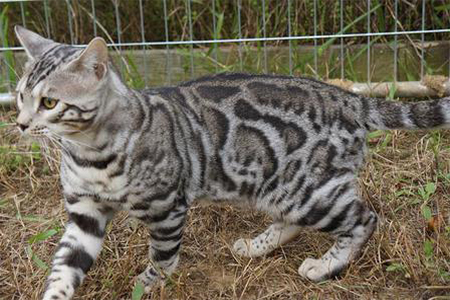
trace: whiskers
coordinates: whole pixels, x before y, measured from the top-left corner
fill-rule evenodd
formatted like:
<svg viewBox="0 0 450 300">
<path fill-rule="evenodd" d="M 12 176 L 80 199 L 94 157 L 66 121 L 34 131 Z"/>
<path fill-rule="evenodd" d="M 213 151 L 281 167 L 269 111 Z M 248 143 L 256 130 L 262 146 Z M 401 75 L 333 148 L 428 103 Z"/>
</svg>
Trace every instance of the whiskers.
<svg viewBox="0 0 450 300">
<path fill-rule="evenodd" d="M 51 170 L 54 171 L 58 169 L 60 158 L 60 148 L 56 146 L 55 145 L 52 140 L 48 135 L 47 135 L 40 137 L 36 138 L 36 140 L 39 144 L 41 149 L 41 153 L 48 165 Z"/>
<path fill-rule="evenodd" d="M 66 136 L 64 131 L 56 133 L 51 131 L 47 128 L 40 130 L 38 134 L 28 135 L 22 135 L 12 123 L 5 126 L 4 122 L 0 132 L 0 134 L 8 140 L 11 145 L 16 145 L 16 149 L 22 151 L 21 154 L 36 154 L 37 150 L 33 150 L 33 141 L 39 145 L 42 160 L 47 164 L 51 171 L 58 171 L 62 155 L 70 156 L 75 150 L 72 148 L 78 148 L 91 149 L 92 151 L 101 152 L 100 149 L 87 143 L 71 139 L 70 137 Z M 79 131 L 75 132 L 88 137 L 86 133 Z M 74 131 L 69 132 L 74 134 Z"/>
<path fill-rule="evenodd" d="M 48 140 L 52 145 L 54 147 L 59 150 L 59 151 L 64 152 L 67 154 L 69 154 L 69 152 L 66 146 L 62 143 L 61 138 L 57 136 L 53 133 L 51 133 L 46 136 L 48 139 Z"/>
<path fill-rule="evenodd" d="M 54 133 L 51 134 L 53 135 L 62 141 L 66 142 L 75 146 L 81 147 L 85 147 L 96 151 L 101 151 L 100 149 L 91 145 L 78 141 L 73 140 L 67 137 Z M 82 134 L 87 137 L 86 133 L 85 133 L 82 131 L 68 131 L 64 132 L 63 130 L 63 133 L 78 133 Z"/>
</svg>

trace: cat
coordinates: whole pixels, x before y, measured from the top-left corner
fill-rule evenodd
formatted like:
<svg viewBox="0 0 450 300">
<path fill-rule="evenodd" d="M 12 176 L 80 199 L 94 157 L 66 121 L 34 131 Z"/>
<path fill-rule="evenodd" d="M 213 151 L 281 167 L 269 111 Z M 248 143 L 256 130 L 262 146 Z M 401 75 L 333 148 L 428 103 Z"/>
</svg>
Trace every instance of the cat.
<svg viewBox="0 0 450 300">
<path fill-rule="evenodd" d="M 321 281 L 335 276 L 356 258 L 376 227 L 377 216 L 359 195 L 356 175 L 364 162 L 367 132 L 378 129 L 410 129 L 448 127 L 450 123 L 450 99 L 405 103 L 363 97 L 313 79 L 286 76 L 227 73 L 209 76 L 175 86 L 138 91 L 126 87 L 110 61 L 106 43 L 102 38 L 94 38 L 85 49 L 57 43 L 16 25 L 16 34 L 30 59 L 17 86 L 18 128 L 22 134 L 38 140 L 49 139 L 61 147 L 62 154 L 60 172 L 64 198 L 69 220 L 56 252 L 42 299 L 70 299 L 92 265 L 101 248 L 106 226 L 116 211 L 123 210 L 148 225 L 150 232 L 150 264 L 138 278 L 149 292 L 152 285 L 170 275 L 177 266 L 187 211 L 196 199 L 208 199 L 213 202 L 243 205 L 268 213 L 275 220 L 265 231 L 252 239 L 238 239 L 232 249 L 239 255 L 253 257 L 265 255 L 299 235 L 302 227 L 310 227 L 333 235 L 337 241 L 320 259 L 306 258 L 298 269 L 300 275 L 312 281 Z"/>
</svg>

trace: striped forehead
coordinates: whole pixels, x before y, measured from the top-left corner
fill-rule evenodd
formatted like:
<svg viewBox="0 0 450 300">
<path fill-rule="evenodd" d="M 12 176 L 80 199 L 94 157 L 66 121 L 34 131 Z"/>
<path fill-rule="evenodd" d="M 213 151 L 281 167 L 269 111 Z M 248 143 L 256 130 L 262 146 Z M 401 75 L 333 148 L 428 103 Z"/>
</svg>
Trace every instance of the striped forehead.
<svg viewBox="0 0 450 300">
<path fill-rule="evenodd" d="M 57 44 L 49 49 L 40 56 L 37 61 L 32 67 L 27 78 L 25 86 L 28 89 L 32 90 L 41 82 L 45 79 L 53 72 L 65 63 L 74 59 L 81 51 L 80 49 L 67 45 Z"/>
</svg>

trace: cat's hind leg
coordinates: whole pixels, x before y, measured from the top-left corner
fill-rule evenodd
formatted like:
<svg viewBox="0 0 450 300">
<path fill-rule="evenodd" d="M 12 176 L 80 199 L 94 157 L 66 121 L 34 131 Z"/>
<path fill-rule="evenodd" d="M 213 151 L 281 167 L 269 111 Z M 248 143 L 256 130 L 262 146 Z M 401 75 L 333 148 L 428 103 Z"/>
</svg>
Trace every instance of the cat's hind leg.
<svg viewBox="0 0 450 300">
<path fill-rule="evenodd" d="M 317 229 L 329 232 L 335 235 L 337 239 L 335 243 L 321 258 L 317 259 L 307 258 L 301 265 L 298 270 L 300 275 L 316 282 L 322 281 L 336 276 L 344 269 L 346 268 L 351 261 L 358 257 L 363 247 L 372 234 L 376 226 L 377 218 L 374 212 L 369 209 L 361 200 L 357 199 L 350 201 L 341 207 L 341 209 L 332 216 L 330 216 L 326 222 L 322 222 L 321 226 Z"/>
<path fill-rule="evenodd" d="M 234 244 L 233 249 L 235 253 L 241 256 L 250 257 L 256 257 L 261 256 L 267 254 L 271 252 L 278 247 L 286 243 L 297 236 L 300 232 L 301 227 L 294 225 L 290 225 L 280 222 L 276 222 L 270 226 L 262 233 L 252 239 L 246 239 L 242 238 L 237 240 Z"/>
</svg>

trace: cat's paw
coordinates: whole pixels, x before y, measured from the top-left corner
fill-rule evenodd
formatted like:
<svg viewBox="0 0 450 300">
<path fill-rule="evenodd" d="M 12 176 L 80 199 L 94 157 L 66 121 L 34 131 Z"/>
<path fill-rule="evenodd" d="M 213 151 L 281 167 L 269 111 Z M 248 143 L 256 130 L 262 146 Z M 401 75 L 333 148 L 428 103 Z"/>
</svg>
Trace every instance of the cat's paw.
<svg viewBox="0 0 450 300">
<path fill-rule="evenodd" d="M 318 282 L 326 280 L 330 278 L 333 272 L 328 263 L 326 263 L 320 259 L 307 258 L 303 262 L 299 268 L 298 271 L 301 276 L 306 278 L 314 282 Z"/>
<path fill-rule="evenodd" d="M 45 300 L 67 300 L 71 298 L 66 295 L 67 294 L 63 294 L 60 292 L 57 292 L 53 293 L 46 293 L 43 297 L 42 299 Z"/>
<path fill-rule="evenodd" d="M 234 243 L 233 248 L 234 252 L 240 256 L 247 257 L 251 257 L 251 251 L 250 253 L 251 247 L 251 241 L 250 239 L 246 239 L 240 238 L 242 239 L 239 239 Z"/>
<path fill-rule="evenodd" d="M 160 283 L 162 279 L 160 275 L 152 268 L 147 268 L 146 270 L 139 275 L 138 275 L 136 279 L 137 283 L 141 283 L 144 287 L 145 293 L 150 293 L 153 288 L 159 283 Z"/>
<path fill-rule="evenodd" d="M 47 290 L 44 295 L 42 299 L 45 300 L 66 300 L 71 299 L 72 294 L 68 294 L 64 289 L 55 290 L 53 289 L 51 290 Z"/>
<path fill-rule="evenodd" d="M 53 299 L 66 300 L 71 299 L 74 292 L 74 288 L 70 285 L 71 281 L 64 280 L 66 274 L 61 275 L 60 273 L 56 273 L 60 275 L 55 276 L 54 274 L 50 276 L 47 280 L 46 287 L 44 294 L 42 298 L 44 300 L 55 300 Z"/>
<path fill-rule="evenodd" d="M 249 257 L 253 258 L 262 256 L 267 254 L 273 251 L 274 247 L 267 242 L 264 243 L 263 241 L 255 239 L 254 240 L 241 238 L 234 243 L 233 249 L 235 253 L 241 256 L 245 257 Z"/>
</svg>

